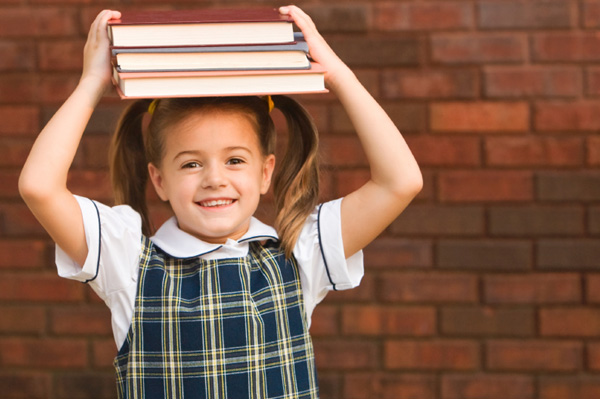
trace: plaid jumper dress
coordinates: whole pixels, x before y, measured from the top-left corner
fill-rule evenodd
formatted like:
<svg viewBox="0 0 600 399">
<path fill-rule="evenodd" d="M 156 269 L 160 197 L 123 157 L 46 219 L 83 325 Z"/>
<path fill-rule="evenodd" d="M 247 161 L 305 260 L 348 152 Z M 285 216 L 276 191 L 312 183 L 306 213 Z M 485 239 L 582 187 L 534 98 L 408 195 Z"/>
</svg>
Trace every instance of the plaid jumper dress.
<svg viewBox="0 0 600 399">
<path fill-rule="evenodd" d="M 318 388 L 312 343 L 308 333 L 298 269 L 295 259 L 287 260 L 277 242 L 269 241 L 264 245 L 257 241 L 250 242 L 248 256 L 241 258 L 214 260 L 203 260 L 198 257 L 181 259 L 171 257 L 144 237 L 136 299 L 131 327 L 124 343 L 115 360 L 119 398 L 257 398 L 318 398 Z"/>
</svg>

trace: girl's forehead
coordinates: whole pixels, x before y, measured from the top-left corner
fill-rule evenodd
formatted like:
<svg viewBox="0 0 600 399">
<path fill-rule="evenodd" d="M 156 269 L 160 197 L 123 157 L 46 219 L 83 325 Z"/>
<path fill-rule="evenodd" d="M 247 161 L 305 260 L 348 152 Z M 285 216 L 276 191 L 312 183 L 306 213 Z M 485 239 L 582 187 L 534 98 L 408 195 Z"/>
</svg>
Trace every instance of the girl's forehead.
<svg viewBox="0 0 600 399">
<path fill-rule="evenodd" d="M 252 122 L 250 116 L 243 112 L 225 111 L 216 110 L 212 111 L 191 113 L 165 131 L 166 137 L 167 152 L 172 147 L 179 147 L 188 145 L 203 146 L 201 147 L 212 146 L 239 144 L 243 143 L 254 146 L 259 147 L 259 141 L 255 126 Z"/>
</svg>

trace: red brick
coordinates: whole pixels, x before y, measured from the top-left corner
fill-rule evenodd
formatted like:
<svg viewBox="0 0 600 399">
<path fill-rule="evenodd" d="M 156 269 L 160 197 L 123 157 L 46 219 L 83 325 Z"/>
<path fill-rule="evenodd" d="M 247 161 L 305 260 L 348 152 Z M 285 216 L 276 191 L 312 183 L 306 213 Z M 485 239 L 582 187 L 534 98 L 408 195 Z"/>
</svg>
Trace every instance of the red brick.
<svg viewBox="0 0 600 399">
<path fill-rule="evenodd" d="M 420 167 L 437 166 L 479 166 L 482 161 L 480 140 L 476 137 L 445 137 L 422 135 L 410 135 L 405 137 L 408 144 Z"/>
<path fill-rule="evenodd" d="M 593 303 L 600 303 L 600 274 L 590 274 L 586 276 L 585 283 L 585 288 L 586 298 L 588 302 Z"/>
<path fill-rule="evenodd" d="M 533 336 L 535 332 L 534 318 L 534 314 L 532 310 L 527 308 L 507 308 L 472 306 L 454 306 L 442 308 L 441 321 L 441 330 L 444 335 L 459 336 L 495 336 L 520 337 Z"/>
<path fill-rule="evenodd" d="M 46 239 L 48 236 L 46 232 L 24 203 L 0 203 L 0 230 L 3 235 L 13 237 L 21 237 L 27 235 L 30 237 L 38 237 Z"/>
<path fill-rule="evenodd" d="M 501 374 L 479 373 L 477 374 L 446 374 L 442 376 L 442 399 L 449 399 L 535 399 L 535 382 L 533 377 L 513 374 Z"/>
<path fill-rule="evenodd" d="M 587 138 L 587 146 L 586 144 L 587 152 L 587 164 L 591 166 L 600 166 L 600 137 L 592 136 Z"/>
<path fill-rule="evenodd" d="M 584 0 L 583 5 L 583 9 L 582 14 L 584 27 L 589 28 L 600 28 L 600 0 Z"/>
<path fill-rule="evenodd" d="M 436 313 L 434 307 L 386 307 L 371 305 L 365 305 L 361 306 L 347 306 L 342 309 L 342 330 L 345 335 L 361 335 L 370 336 L 393 335 L 422 336 L 432 336 L 436 331 Z"/>
<path fill-rule="evenodd" d="M 553 337 L 571 337 L 594 338 L 600 334 L 600 310 L 594 308 L 576 307 L 563 307 L 559 308 L 540 309 L 540 331 L 542 336 Z"/>
<path fill-rule="evenodd" d="M 327 136 L 321 138 L 319 145 L 322 162 L 324 165 L 345 166 L 343 167 L 354 166 L 367 166 L 368 164 L 361 145 L 357 138 L 348 136 Z"/>
<path fill-rule="evenodd" d="M 55 389 L 58 398 L 105 399 L 111 399 L 117 397 L 117 388 L 115 382 L 114 372 L 107 371 L 102 373 L 92 372 L 62 373 L 55 378 Z"/>
<path fill-rule="evenodd" d="M 384 31 L 442 30 L 457 29 L 467 29 L 473 27 L 474 23 L 473 16 L 474 14 L 472 5 L 467 3 L 452 3 L 437 1 L 430 1 L 423 3 L 390 3 L 376 4 L 374 12 L 374 21 L 373 25 Z"/>
<path fill-rule="evenodd" d="M 39 111 L 37 108 L 30 106 L 0 106 L 0 119 L 2 122 L 0 125 L 0 135 L 33 135 L 39 133 Z"/>
<path fill-rule="evenodd" d="M 83 50 L 85 42 L 80 40 L 61 40 L 59 41 L 45 41 L 40 43 L 38 48 L 39 68 L 43 71 L 58 71 L 62 72 L 69 71 L 77 72 L 81 71 L 83 63 Z"/>
<path fill-rule="evenodd" d="M 308 14 L 319 29 L 320 33 L 335 32 L 366 32 L 369 28 L 371 7 L 367 4 L 353 4 L 343 3 L 335 4 L 309 4 L 303 5 L 303 10 Z"/>
<path fill-rule="evenodd" d="M 22 371 L 5 371 L 0 374 L 0 385 L 2 388 L 2 395 L 3 399 L 46 399 L 51 397 L 51 377 L 47 374 L 38 372 Z"/>
<path fill-rule="evenodd" d="M 539 2 L 531 2 L 520 0 L 501 1 L 495 0 L 482 2 L 479 7 L 479 27 L 485 29 L 497 29 L 501 28 L 520 29 L 535 28 L 539 29 L 546 28 L 554 29 L 559 28 L 567 28 L 576 26 L 577 20 L 577 9 L 572 3 L 559 0 L 554 0 Z"/>
<path fill-rule="evenodd" d="M 588 210 L 587 218 L 588 230 L 592 235 L 596 235 L 600 234 L 600 207 L 590 207 Z"/>
<path fill-rule="evenodd" d="M 444 202 L 476 202 L 487 201 L 491 202 L 512 201 L 531 201 L 533 198 L 533 174 L 527 171 L 507 171 L 485 170 L 476 170 L 474 171 L 457 171 L 441 172 L 438 178 L 438 191 L 439 199 Z"/>
<path fill-rule="evenodd" d="M 28 103 L 35 102 L 38 97 L 39 79 L 27 73 L 3 73 L 0 77 L 0 103 L 12 104 Z M 0 66 L 0 72 L 2 69 L 1 64 Z"/>
<path fill-rule="evenodd" d="M 587 367 L 592 371 L 596 372 L 600 371 L 600 343 L 594 342 L 587 344 Z"/>
<path fill-rule="evenodd" d="M 433 35 L 431 39 L 431 56 L 433 61 L 445 64 L 464 64 L 477 63 L 481 64 L 494 63 L 514 63 L 526 60 L 527 46 L 527 40 L 524 35 L 514 34 L 495 33 L 491 34 L 458 33 L 456 34 L 441 34 Z"/>
<path fill-rule="evenodd" d="M 0 275 L 0 300 L 27 301 L 58 302 L 81 301 L 84 297 L 83 292 L 86 287 L 80 283 L 65 280 L 60 278 L 54 274 L 48 275 L 37 272 L 32 274 L 26 273 L 13 273 L 15 274 L 4 273 Z"/>
<path fill-rule="evenodd" d="M 600 60 L 600 53 L 597 51 L 600 46 L 600 37 L 594 33 L 588 32 L 561 32 L 559 33 L 544 33 L 534 35 L 532 43 L 532 54 L 534 62 L 544 62 L 555 61 L 562 62 L 592 62 Z"/>
<path fill-rule="evenodd" d="M 314 343 L 316 364 L 319 370 L 328 370 L 332 369 L 339 370 L 355 370 L 367 368 L 376 368 L 379 362 L 377 346 L 374 343 L 365 341 L 345 340 L 328 341 L 320 340 Z"/>
<path fill-rule="evenodd" d="M 28 139 L 6 138 L 0 141 L 0 166 L 5 167 L 16 167 L 20 168 L 25 162 L 33 144 L 33 140 Z"/>
<path fill-rule="evenodd" d="M 337 306 L 330 306 L 322 304 L 322 305 L 316 307 L 312 315 L 311 320 L 310 332 L 312 337 L 323 336 L 335 336 L 339 335 L 340 329 L 340 313 Z"/>
<path fill-rule="evenodd" d="M 0 365 L 7 367 L 15 366 L 18 367 L 33 367 L 72 368 L 83 367 L 87 365 L 87 344 L 84 340 L 46 338 L 42 339 L 26 338 L 16 338 L 8 337 L 0 339 Z"/>
<path fill-rule="evenodd" d="M 418 132 L 426 130 L 427 124 L 427 110 L 425 104 L 386 102 L 382 102 L 381 105 L 392 120 L 401 132 Z M 332 107 L 331 118 L 332 132 L 355 135 L 355 130 L 349 118 L 344 109 L 340 106 Z"/>
<path fill-rule="evenodd" d="M 554 132 L 589 131 L 597 131 L 600 127 L 600 102 L 579 101 L 566 103 L 560 102 L 550 102 L 538 103 L 535 109 L 535 126 L 536 130 L 547 132 L 550 131 Z"/>
<path fill-rule="evenodd" d="M 78 33 L 77 20 L 77 10 L 66 8 L 12 8 L 4 9 L 0 15 L 0 37 L 34 37 L 38 36 L 46 38 L 56 36 L 62 36 L 75 35 Z"/>
<path fill-rule="evenodd" d="M 423 268 L 428 268 L 432 266 L 431 247 L 431 242 L 422 240 L 411 240 L 392 238 L 378 238 L 370 244 L 364 249 L 365 264 L 369 268 L 377 267 L 378 268 L 396 268 L 400 267 Z"/>
<path fill-rule="evenodd" d="M 486 96 L 493 98 L 501 98 L 505 97 L 516 98 L 521 98 L 526 96 L 537 97 L 574 97 L 581 94 L 583 85 L 582 76 L 580 69 L 573 67 L 536 66 L 532 67 L 523 67 L 508 66 L 504 67 L 491 67 L 485 69 L 485 77 L 484 84 Z"/>
<path fill-rule="evenodd" d="M 494 207 L 490 209 L 488 223 L 490 233 L 495 236 L 539 237 L 560 236 L 570 235 L 577 236 L 584 234 L 585 228 L 585 218 L 583 209 L 575 206 L 533 205 L 526 205 L 524 206 L 504 206 Z"/>
<path fill-rule="evenodd" d="M 0 269 L 5 269 L 42 268 L 46 263 L 46 242 L 42 241 L 24 240 L 4 240 L 0 242 Z"/>
<path fill-rule="evenodd" d="M 584 143 L 582 139 L 576 138 L 519 137 L 496 137 L 486 139 L 485 146 L 485 151 L 487 164 L 491 166 L 528 166 L 532 167 L 539 166 L 559 167 L 572 166 L 578 166 L 584 164 Z"/>
<path fill-rule="evenodd" d="M 406 98 L 415 98 L 420 99 L 435 98 L 462 98 L 469 99 L 477 97 L 479 90 L 479 75 L 476 70 L 470 69 L 462 70 L 436 70 L 432 71 L 428 70 L 385 70 L 382 74 L 382 92 L 384 97 L 389 99 Z"/>
<path fill-rule="evenodd" d="M 74 90 L 79 80 L 79 76 L 76 74 L 68 75 L 64 75 L 44 75 L 40 80 L 39 85 L 37 88 L 37 94 L 39 101 L 45 104 L 62 104 Z"/>
<path fill-rule="evenodd" d="M 333 190 L 336 198 L 343 196 L 358 189 L 370 180 L 370 172 L 365 166 L 359 169 L 341 170 L 335 170 L 334 177 Z"/>
<path fill-rule="evenodd" d="M 18 191 L 18 184 L 19 172 L 15 170 L 0 170 L 0 199 L 20 199 L 20 195 Z"/>
<path fill-rule="evenodd" d="M 387 36 L 375 38 L 362 36 L 353 36 L 343 37 L 335 36 L 328 40 L 329 44 L 340 58 L 352 68 L 359 67 L 413 66 L 418 65 L 421 60 L 421 44 L 418 39 L 402 37 L 391 37 Z"/>
<path fill-rule="evenodd" d="M 597 201 L 600 197 L 600 173 L 592 170 L 582 170 L 584 171 L 554 172 L 541 172 L 536 174 L 536 195 L 539 200 L 546 201 L 573 201 L 582 202 Z"/>
<path fill-rule="evenodd" d="M 600 381 L 596 375 L 577 375 L 575 376 L 550 376 L 542 377 L 539 382 L 539 399 L 597 399 L 600 395 Z"/>
<path fill-rule="evenodd" d="M 477 343 L 471 341 L 457 340 L 433 340 L 429 341 L 386 341 L 384 350 L 385 364 L 386 369 L 395 370 L 401 369 L 428 370 L 460 370 L 464 371 L 477 369 L 479 366 L 479 347 Z"/>
<path fill-rule="evenodd" d="M 67 184 L 70 189 L 73 193 L 97 200 L 107 202 L 112 200 L 112 189 L 109 177 L 106 171 L 80 170 L 71 170 L 69 173 Z"/>
<path fill-rule="evenodd" d="M 580 275 L 569 273 L 553 274 L 549 273 L 547 274 L 494 275 L 484 277 L 484 294 L 486 303 L 499 304 L 557 304 L 580 303 L 582 294 Z"/>
<path fill-rule="evenodd" d="M 107 307 L 103 306 L 99 307 L 79 307 L 73 308 L 63 307 L 52 310 L 50 317 L 50 328 L 53 333 L 64 335 L 80 335 L 99 334 L 108 335 L 112 334 L 110 312 Z"/>
<path fill-rule="evenodd" d="M 0 313 L 2 316 L 0 319 L 0 332 L 7 333 L 40 334 L 46 330 L 46 311 L 42 307 L 36 306 L 10 305 L 5 306 L 0 306 Z"/>
<path fill-rule="evenodd" d="M 361 281 L 359 287 L 348 290 L 330 292 L 327 297 L 327 301 L 330 303 L 334 303 L 342 305 L 344 304 L 358 302 L 371 302 L 375 300 L 378 287 L 376 286 L 375 276 L 366 274 Z"/>
<path fill-rule="evenodd" d="M 97 339 L 92 342 L 92 361 L 94 367 L 103 368 L 114 370 L 113 367 L 113 361 L 116 356 L 118 349 L 115 344 L 114 338 L 110 337 L 111 338 L 101 339 Z"/>
<path fill-rule="evenodd" d="M 538 267 L 544 269 L 558 270 L 562 269 L 567 270 L 600 270 L 600 248 L 596 239 L 572 238 L 574 239 L 547 239 L 538 241 L 536 257 Z"/>
<path fill-rule="evenodd" d="M 331 190 L 334 190 L 330 193 L 326 193 L 324 188 L 321 186 L 321 192 L 328 196 L 323 197 L 330 199 L 335 198 L 339 198 L 348 194 L 363 186 L 370 178 L 370 171 L 365 167 L 360 167 L 362 168 L 343 170 L 335 168 Z M 422 189 L 415 199 L 417 201 L 432 199 L 434 196 L 434 175 L 425 170 L 422 171 L 424 184 Z"/>
<path fill-rule="evenodd" d="M 409 399 L 413 398 L 426 399 L 436 399 L 436 388 L 437 384 L 434 377 L 430 375 L 418 375 L 391 373 L 362 373 L 358 374 L 352 373 L 347 376 L 344 381 L 344 396 L 339 396 L 348 399 L 371 399 L 375 398 L 386 399 Z"/>
<path fill-rule="evenodd" d="M 582 343 L 570 341 L 519 341 L 496 340 L 492 341 L 488 341 L 486 347 L 486 365 L 490 370 L 507 371 L 539 371 L 557 372 L 576 371 L 582 369 L 583 349 Z"/>
<path fill-rule="evenodd" d="M 25 72 L 32 71 L 35 69 L 36 56 L 34 43 L 5 41 L 0 40 L 0 53 L 2 53 L 2 57 L 0 57 L 0 71 L 4 72 L 9 71 Z"/>
<path fill-rule="evenodd" d="M 445 103 L 435 103 L 430 106 L 430 125 L 433 132 L 452 133 L 458 132 L 469 133 L 523 133 L 529 130 L 530 118 L 529 104 L 522 102 L 449 102 Z"/>
<path fill-rule="evenodd" d="M 477 269 L 494 271 L 503 270 L 529 270 L 532 266 L 532 246 L 530 242 L 523 240 L 491 240 L 469 239 L 450 239 L 446 240 L 440 240 L 436 248 L 436 253 L 438 266 L 444 268 L 466 269 L 479 270 Z"/>
<path fill-rule="evenodd" d="M 478 297 L 478 292 L 477 277 L 469 274 L 461 273 L 445 273 L 438 272 L 434 273 L 388 273 L 381 275 L 380 279 L 379 292 L 382 301 L 391 302 L 424 303 L 471 303 L 476 301 Z"/>
<path fill-rule="evenodd" d="M 484 225 L 485 221 L 484 208 L 477 206 L 446 206 L 422 204 L 415 204 L 408 207 L 390 226 L 390 230 L 394 235 L 419 236 L 474 236 L 484 233 Z"/>
</svg>

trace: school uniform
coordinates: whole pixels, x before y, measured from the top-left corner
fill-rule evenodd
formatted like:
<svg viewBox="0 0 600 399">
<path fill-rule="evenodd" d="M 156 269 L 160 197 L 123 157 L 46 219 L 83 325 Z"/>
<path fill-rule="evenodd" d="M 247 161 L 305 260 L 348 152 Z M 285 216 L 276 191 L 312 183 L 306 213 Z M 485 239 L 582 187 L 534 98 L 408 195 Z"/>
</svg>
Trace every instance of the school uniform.
<svg viewBox="0 0 600 399">
<path fill-rule="evenodd" d="M 115 360 L 118 390 L 120 398 L 318 398 L 318 388 L 312 345 L 308 331 L 312 311 L 328 291 L 352 288 L 358 285 L 363 275 L 362 251 L 345 260 L 341 234 L 340 199 L 319 205 L 307 219 L 290 259 L 286 259 L 281 249 L 274 229 L 252 218 L 248 232 L 238 240 L 228 240 L 223 244 L 206 243 L 180 230 L 172 217 L 150 238 L 142 236 L 140 216 L 128 206 L 109 207 L 82 197 L 77 197 L 83 216 L 89 254 L 82 268 L 57 247 L 56 262 L 60 276 L 88 283 L 111 309 L 113 331 L 119 352 Z"/>
</svg>

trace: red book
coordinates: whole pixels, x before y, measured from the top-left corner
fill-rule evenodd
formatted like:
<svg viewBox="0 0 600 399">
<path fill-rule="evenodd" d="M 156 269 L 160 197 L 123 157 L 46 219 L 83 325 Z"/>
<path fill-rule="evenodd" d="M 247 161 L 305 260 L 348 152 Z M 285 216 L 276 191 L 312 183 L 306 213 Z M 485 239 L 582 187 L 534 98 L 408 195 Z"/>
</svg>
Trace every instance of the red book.
<svg viewBox="0 0 600 399">
<path fill-rule="evenodd" d="M 199 97 L 206 96 L 252 95 L 327 92 L 324 83 L 324 67 L 313 61 L 310 69 L 280 70 L 259 70 L 195 72 L 149 72 L 127 73 L 120 72 L 114 69 L 113 74 L 114 83 L 121 98 Z"/>
<path fill-rule="evenodd" d="M 280 14 L 276 8 L 253 8 L 251 9 L 206 9 L 171 11 L 159 11 L 123 12 L 120 20 L 109 21 L 108 32 L 113 46 L 122 47 L 198 46 L 216 45 L 288 43 L 294 41 L 292 19 L 288 16 Z"/>
</svg>

